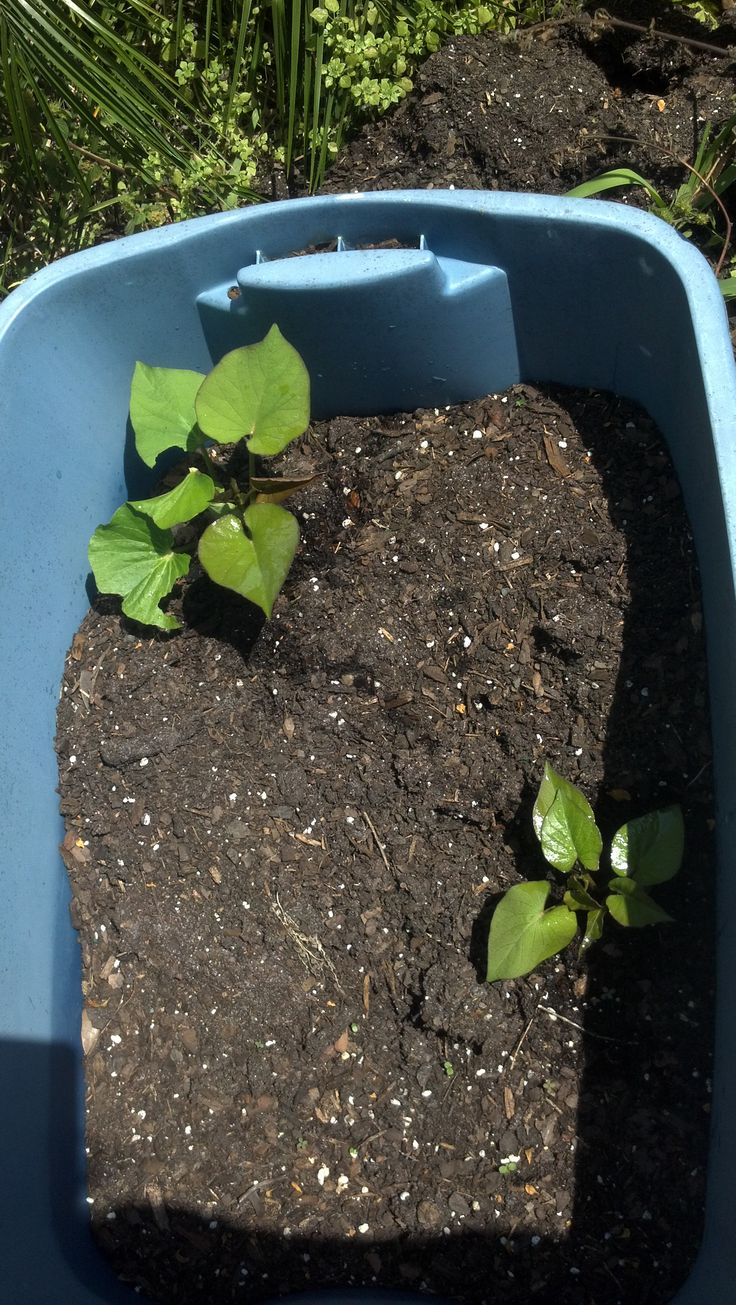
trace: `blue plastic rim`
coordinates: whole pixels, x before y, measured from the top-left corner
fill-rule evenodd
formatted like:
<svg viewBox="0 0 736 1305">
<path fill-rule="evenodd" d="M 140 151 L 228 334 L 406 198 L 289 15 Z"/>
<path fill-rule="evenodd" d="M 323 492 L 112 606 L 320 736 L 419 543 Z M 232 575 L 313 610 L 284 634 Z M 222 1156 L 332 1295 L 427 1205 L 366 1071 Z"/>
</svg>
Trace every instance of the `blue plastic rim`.
<svg viewBox="0 0 736 1305">
<path fill-rule="evenodd" d="M 204 218 L 115 242 L 66 259 L 33 277 L 0 307 L 0 426 L 4 491 L 0 578 L 2 853 L 0 863 L 0 1101 L 2 1297 L 15 1305 L 90 1305 L 136 1299 L 115 1281 L 91 1244 L 85 1203 L 78 945 L 69 922 L 67 878 L 56 847 L 61 838 L 52 737 L 64 654 L 86 607 L 87 541 L 133 487 L 122 474 L 131 371 L 136 361 L 204 370 L 226 349 L 259 337 L 274 320 L 302 351 L 315 382 L 316 416 L 461 401 L 521 380 L 608 389 L 643 403 L 665 434 L 683 487 L 700 563 L 709 654 L 718 832 L 718 912 L 716 1055 L 705 1237 L 697 1265 L 676 1298 L 678 1305 L 726 1305 L 736 1299 L 736 1241 L 731 1192 L 736 1159 L 736 707 L 731 671 L 736 662 L 736 375 L 724 308 L 715 280 L 700 255 L 657 219 L 613 204 L 526 195 L 434 191 L 346 195 L 276 204 Z M 337 252 L 287 259 L 295 251 L 336 241 Z M 364 248 L 392 240 L 407 249 Z"/>
</svg>

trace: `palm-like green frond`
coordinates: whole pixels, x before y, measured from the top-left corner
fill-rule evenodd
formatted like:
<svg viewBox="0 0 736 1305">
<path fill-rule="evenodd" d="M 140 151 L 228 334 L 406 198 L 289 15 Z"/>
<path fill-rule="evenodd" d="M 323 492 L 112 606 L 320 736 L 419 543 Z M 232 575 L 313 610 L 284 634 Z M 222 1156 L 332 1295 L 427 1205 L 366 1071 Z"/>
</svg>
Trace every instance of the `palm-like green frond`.
<svg viewBox="0 0 736 1305">
<path fill-rule="evenodd" d="M 174 164 L 186 164 L 187 152 L 180 125 L 190 113 L 175 81 L 144 52 L 144 35 L 153 11 L 144 0 L 129 0 L 125 13 L 129 40 L 121 32 L 121 6 L 110 0 L 97 0 L 93 8 L 90 0 L 0 0 L 0 74 L 7 117 L 26 170 L 39 177 L 41 135 L 49 135 L 60 149 L 67 136 L 53 106 L 57 100 L 65 104 L 98 135 L 113 145 L 118 158 L 139 164 L 144 153 L 153 151 Z M 78 180 L 84 183 L 75 158 L 66 148 Z"/>
</svg>

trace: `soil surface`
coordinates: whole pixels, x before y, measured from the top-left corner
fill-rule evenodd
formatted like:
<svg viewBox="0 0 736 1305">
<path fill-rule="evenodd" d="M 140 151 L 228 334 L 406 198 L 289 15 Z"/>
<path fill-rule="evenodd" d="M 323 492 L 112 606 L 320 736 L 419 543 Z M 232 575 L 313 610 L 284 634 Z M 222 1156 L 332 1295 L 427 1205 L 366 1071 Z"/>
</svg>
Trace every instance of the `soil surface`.
<svg viewBox="0 0 736 1305">
<path fill-rule="evenodd" d="M 58 724 L 66 850 L 85 965 L 89 1175 L 95 1231 L 122 1275 L 157 1297 L 179 1301 L 225 1301 L 317 1283 L 374 1283 L 421 1287 L 478 1302 L 487 1298 L 489 1269 L 505 1283 L 500 1299 L 667 1300 L 692 1252 L 703 1197 L 712 942 L 709 762 L 702 636 L 694 561 L 677 485 L 656 433 L 642 412 L 606 397 L 523 388 L 458 409 L 319 425 L 286 464 L 319 477 L 300 505 L 304 544 L 270 624 L 197 577 L 176 601 L 188 625 L 176 638 L 137 636 L 104 601 L 86 618 L 69 657 Z M 488 920 L 500 892 L 522 878 L 544 875 L 529 816 L 545 758 L 591 795 L 609 836 L 626 817 L 676 799 L 685 805 L 688 867 L 661 895 L 680 925 L 627 935 L 615 926 L 583 972 L 573 951 L 524 981 L 483 983 Z"/>
<path fill-rule="evenodd" d="M 732 114 L 736 84 L 736 18 L 713 34 L 681 13 L 650 5 L 660 28 L 731 50 L 731 57 L 705 53 L 679 42 L 595 24 L 586 18 L 571 24 L 549 25 L 508 38 L 481 36 L 460 38 L 427 60 L 416 78 L 414 91 L 396 110 L 365 128 L 329 173 L 323 191 L 445 187 L 561 193 L 613 167 L 628 166 L 668 192 L 688 178 L 682 160 L 692 161 L 705 122 L 719 124 Z M 603 198 L 643 205 L 643 192 L 633 189 L 609 192 Z M 630 5 L 635 22 L 647 22 L 647 4 Z M 626 5 L 610 6 L 625 15 Z"/>
<path fill-rule="evenodd" d="M 375 1285 L 427 1290 L 469 1301 L 664 1305 L 684 1278 L 700 1241 L 709 1104 L 713 937 L 712 820 L 704 651 L 695 562 L 677 484 L 659 436 L 641 410 L 606 396 L 523 386 L 458 409 L 318 424 L 283 464 L 318 477 L 297 503 L 304 542 L 270 623 L 196 572 L 173 600 L 186 628 L 168 639 L 129 627 L 110 600 L 99 600 L 74 640 L 65 671 L 58 736 L 65 849 L 84 964 L 89 1182 L 94 1233 L 121 1276 L 155 1299 L 192 1304 L 256 1299 L 308 1286 Z M 732 92 L 728 61 L 614 31 L 591 41 L 590 29 L 553 28 L 515 41 L 464 39 L 428 60 L 408 101 L 354 142 L 324 189 L 443 185 L 559 191 L 618 160 L 663 181 L 662 144 L 691 156 L 694 114 L 725 116 Z M 508 885 L 546 873 L 531 828 L 531 808 L 545 758 L 586 791 L 608 836 L 628 817 L 676 800 L 685 808 L 688 856 L 680 877 L 657 891 L 674 925 L 629 932 L 612 925 L 580 969 L 574 949 L 523 981 L 483 983 L 488 921 Z M 637 134 L 640 147 L 611 147 L 601 136 Z"/>
</svg>

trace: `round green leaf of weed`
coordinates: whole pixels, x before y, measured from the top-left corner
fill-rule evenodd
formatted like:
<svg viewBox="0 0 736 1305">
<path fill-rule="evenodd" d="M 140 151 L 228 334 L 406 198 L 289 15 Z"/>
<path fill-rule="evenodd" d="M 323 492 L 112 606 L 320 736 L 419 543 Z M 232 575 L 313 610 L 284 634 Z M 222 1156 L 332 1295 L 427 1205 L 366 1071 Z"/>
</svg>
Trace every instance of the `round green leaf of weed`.
<svg viewBox="0 0 736 1305">
<path fill-rule="evenodd" d="M 616 881 L 617 891 L 606 898 L 606 905 L 610 913 L 617 922 L 626 927 L 643 927 L 653 924 L 671 922 L 672 918 L 646 893 L 635 885 L 635 891 L 621 892 L 621 886 L 630 881 L 622 880 Z"/>
<path fill-rule="evenodd" d="M 225 355 L 208 375 L 197 395 L 196 412 L 199 425 L 204 433 L 219 443 L 234 443 L 246 437 L 248 449 L 255 454 L 270 456 L 279 453 L 295 438 L 305 431 L 309 422 L 309 376 L 300 356 L 274 325 L 265 338 L 259 343 L 237 349 Z"/>
<path fill-rule="evenodd" d="M 564 792 L 571 804 L 575 805 L 593 821 L 594 816 L 591 806 L 580 790 L 557 773 L 549 763 L 545 763 L 543 778 L 538 793 L 533 810 L 532 820 L 536 835 L 540 839 L 543 821 L 553 802 L 558 792 Z"/>
<path fill-rule="evenodd" d="M 155 523 L 126 503 L 118 509 L 108 524 L 98 527 L 89 544 L 89 560 L 100 592 L 117 594 L 123 597 L 123 612 L 132 619 L 168 630 L 179 628 L 179 622 L 161 611 L 158 602 L 170 592 L 176 580 L 188 572 L 190 561 L 189 555 L 173 552 L 171 531 L 159 529 Z"/>
<path fill-rule="evenodd" d="M 602 845 L 601 835 L 592 816 L 587 814 L 566 790 L 559 789 L 542 823 L 540 842 L 545 859 L 554 867 L 564 873 L 569 872 L 578 860 L 589 871 L 598 869 Z"/>
<path fill-rule="evenodd" d="M 684 825 L 681 808 L 676 805 L 646 814 L 628 822 L 619 829 L 613 839 L 611 849 L 611 864 L 616 874 L 632 876 L 642 886 L 651 886 L 668 881 L 676 875 L 681 866 L 684 849 Z"/>
<path fill-rule="evenodd" d="M 204 379 L 203 375 L 196 371 L 153 367 L 137 361 L 132 381 L 130 401 L 130 419 L 134 430 L 137 452 L 149 468 L 154 465 L 159 454 L 170 448 L 178 448 L 191 451 L 202 445 L 204 441 L 197 427 L 195 408 L 195 397 Z"/>
<path fill-rule="evenodd" d="M 233 515 L 222 517 L 206 528 L 199 542 L 199 558 L 205 570 L 214 582 L 237 592 L 258 606 L 270 617 L 273 603 L 287 575 L 299 541 L 299 528 L 294 515 L 277 505 L 256 504 L 249 507 L 244 514 L 250 538 L 246 534 L 240 521 Z"/>
<path fill-rule="evenodd" d="M 215 483 L 209 476 L 190 468 L 186 477 L 170 491 L 162 495 L 146 500 L 130 501 L 129 506 L 147 516 L 158 526 L 163 529 L 191 520 L 202 512 L 210 503 L 215 493 Z"/>
<path fill-rule="evenodd" d="M 557 953 L 570 943 L 575 934 L 577 925 L 575 913 L 564 906 L 556 906 L 549 910 L 544 910 L 550 889 L 546 882 L 530 882 L 516 885 L 508 890 L 497 906 L 491 921 L 488 946 L 487 981 L 520 977 L 532 971 L 540 962 Z"/>
</svg>

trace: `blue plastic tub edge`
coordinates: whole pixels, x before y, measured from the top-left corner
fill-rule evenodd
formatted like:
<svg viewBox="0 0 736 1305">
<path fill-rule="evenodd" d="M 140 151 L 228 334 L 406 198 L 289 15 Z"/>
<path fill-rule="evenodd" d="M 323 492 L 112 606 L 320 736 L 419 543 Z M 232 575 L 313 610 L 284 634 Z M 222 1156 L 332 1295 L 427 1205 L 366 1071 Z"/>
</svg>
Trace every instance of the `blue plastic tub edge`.
<svg viewBox="0 0 736 1305">
<path fill-rule="evenodd" d="M 33 277 L 0 307 L 0 412 L 4 488 L 0 582 L 2 685 L 0 780 L 5 819 L 0 881 L 0 1086 L 3 1170 L 0 1204 L 3 1297 L 17 1305 L 89 1305 L 132 1299 L 94 1252 L 87 1232 L 81 1123 L 80 995 L 77 944 L 68 921 L 66 877 L 56 850 L 60 835 L 52 738 L 63 656 L 86 605 L 86 544 L 91 532 L 125 495 L 123 461 L 130 376 L 134 360 L 205 369 L 231 330 L 218 288 L 258 281 L 256 262 L 340 236 L 348 247 L 395 237 L 435 253 L 448 277 L 424 275 L 425 258 L 415 258 L 419 288 L 381 358 L 383 326 L 371 336 L 370 290 L 357 316 L 347 260 L 345 294 L 328 301 L 306 267 L 281 284 L 278 267 L 265 274 L 264 285 L 279 284 L 279 325 L 297 337 L 313 308 L 329 312 L 332 333 L 308 339 L 307 364 L 322 376 L 322 407 L 341 389 L 346 369 L 366 382 L 365 357 L 379 412 L 395 355 L 411 335 L 436 282 L 439 309 L 457 335 L 469 267 L 501 269 L 478 280 L 472 377 L 555 381 L 613 389 L 645 404 L 668 439 L 686 497 L 701 568 L 708 640 L 717 803 L 719 936 L 717 964 L 716 1058 L 705 1236 L 699 1259 L 676 1305 L 728 1305 L 736 1300 L 736 1226 L 729 1193 L 736 1164 L 736 897 L 732 847 L 736 814 L 736 703 L 731 684 L 736 655 L 736 372 L 721 295 L 704 259 L 658 220 L 616 205 L 538 196 L 437 191 L 338 196 L 282 203 L 204 218 L 105 245 L 61 261 Z M 433 372 L 410 377 L 414 407 L 446 384 L 448 401 L 470 397 L 451 388 L 469 382 L 456 339 L 439 331 L 423 364 Z M 232 330 L 249 335 L 248 303 Z M 483 308 L 485 290 L 499 297 L 493 312 Z"/>
</svg>

